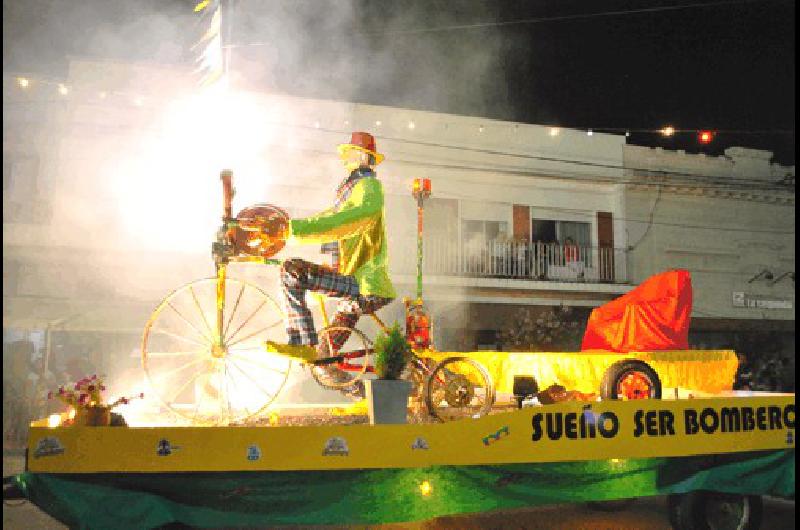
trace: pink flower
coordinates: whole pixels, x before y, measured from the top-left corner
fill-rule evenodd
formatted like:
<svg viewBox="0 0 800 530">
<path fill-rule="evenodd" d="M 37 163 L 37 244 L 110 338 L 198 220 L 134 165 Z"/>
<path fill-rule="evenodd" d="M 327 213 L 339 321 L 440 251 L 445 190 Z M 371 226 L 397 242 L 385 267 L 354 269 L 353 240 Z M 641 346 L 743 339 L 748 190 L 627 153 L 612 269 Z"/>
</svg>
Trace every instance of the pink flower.
<svg viewBox="0 0 800 530">
<path fill-rule="evenodd" d="M 74 389 L 75 390 L 80 390 L 80 384 L 75 384 Z"/>
<path fill-rule="evenodd" d="M 106 387 L 102 385 L 101 384 L 100 389 L 101 391 L 105 391 L 106 389 Z"/>
<path fill-rule="evenodd" d="M 92 376 L 91 380 L 95 380 L 97 379 L 97 375 L 96 374 Z"/>
<path fill-rule="evenodd" d="M 141 398 L 144 398 L 144 394 L 143 392 L 139 394 L 140 399 Z"/>
</svg>

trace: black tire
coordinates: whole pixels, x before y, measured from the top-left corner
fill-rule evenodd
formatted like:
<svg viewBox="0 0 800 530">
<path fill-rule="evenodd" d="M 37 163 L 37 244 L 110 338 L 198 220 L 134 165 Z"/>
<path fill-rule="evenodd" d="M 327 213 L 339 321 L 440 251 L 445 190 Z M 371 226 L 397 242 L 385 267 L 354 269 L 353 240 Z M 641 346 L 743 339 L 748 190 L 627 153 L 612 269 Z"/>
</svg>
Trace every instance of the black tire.
<svg viewBox="0 0 800 530">
<path fill-rule="evenodd" d="M 650 391 L 647 397 L 651 399 L 661 399 L 662 395 L 662 388 L 660 379 L 656 372 L 645 362 L 637 360 L 624 360 L 614 364 L 607 369 L 603 376 L 601 384 L 601 397 L 604 399 L 619 399 L 618 390 L 618 386 L 622 379 L 627 376 L 635 373 L 643 376 L 649 380 L 650 384 Z"/>
<path fill-rule="evenodd" d="M 675 530 L 755 530 L 760 527 L 763 514 L 763 504 L 761 496 L 732 494 L 708 491 L 698 491 L 685 494 L 668 496 L 668 506 L 670 523 Z"/>
<path fill-rule="evenodd" d="M 485 390 L 484 402 L 478 409 L 476 414 L 469 415 L 472 417 L 479 417 L 487 415 L 490 412 L 495 399 L 495 392 L 493 383 L 491 377 L 483 366 L 476 361 L 467 357 L 449 357 L 444 359 L 436 365 L 426 379 L 425 383 L 424 392 L 425 401 L 427 409 L 430 415 L 442 422 L 449 421 L 439 410 L 439 404 L 435 403 L 433 398 L 434 388 L 434 381 L 441 375 L 446 378 L 449 374 L 458 373 L 449 371 L 447 367 L 458 363 L 465 363 L 472 366 L 482 379 Z"/>
<path fill-rule="evenodd" d="M 364 356 L 360 360 L 361 370 L 344 374 L 350 377 L 342 377 L 342 381 L 326 380 L 322 379 L 312 367 L 311 372 L 312 378 L 322 387 L 329 390 L 335 390 L 339 391 L 346 390 L 353 387 L 364 378 L 369 364 L 374 364 L 374 360 L 369 358 L 374 354 L 371 348 L 371 341 L 367 338 L 365 334 L 358 329 L 344 326 L 328 326 L 321 329 L 318 333 L 319 341 L 327 340 L 331 333 L 344 332 L 349 334 L 348 340 L 357 342 L 358 350 L 364 352 Z M 345 352 L 338 352 L 338 356 Z"/>
<path fill-rule="evenodd" d="M 596 511 L 609 512 L 613 512 L 622 511 L 627 509 L 636 502 L 637 498 L 629 498 L 627 499 L 622 499 L 610 501 L 591 501 L 586 503 L 589 508 Z"/>
</svg>

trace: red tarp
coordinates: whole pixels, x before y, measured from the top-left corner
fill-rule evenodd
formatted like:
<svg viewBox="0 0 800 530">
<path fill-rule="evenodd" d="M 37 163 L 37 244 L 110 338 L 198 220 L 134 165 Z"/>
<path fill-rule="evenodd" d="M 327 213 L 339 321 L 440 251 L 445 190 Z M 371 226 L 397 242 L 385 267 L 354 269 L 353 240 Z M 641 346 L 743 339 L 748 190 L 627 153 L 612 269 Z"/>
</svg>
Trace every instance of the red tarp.
<svg viewBox="0 0 800 530">
<path fill-rule="evenodd" d="M 592 311 L 582 343 L 581 350 L 600 350 L 621 352 L 688 349 L 688 332 L 692 303 L 692 295 L 690 275 L 687 270 L 673 270 L 653 276 L 630 292 Z"/>
</svg>

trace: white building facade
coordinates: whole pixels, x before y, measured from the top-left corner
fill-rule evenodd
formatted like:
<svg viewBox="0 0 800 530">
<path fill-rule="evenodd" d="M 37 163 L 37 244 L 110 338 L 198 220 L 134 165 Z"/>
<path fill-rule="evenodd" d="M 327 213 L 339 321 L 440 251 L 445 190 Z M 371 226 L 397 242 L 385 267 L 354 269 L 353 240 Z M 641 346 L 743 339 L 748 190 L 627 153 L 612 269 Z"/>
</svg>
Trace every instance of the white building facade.
<svg viewBox="0 0 800 530">
<path fill-rule="evenodd" d="M 377 168 L 385 189 L 392 275 L 400 296 L 416 296 L 416 205 L 409 192 L 413 178 L 430 178 L 434 193 L 425 206 L 424 295 L 434 315 L 437 345 L 442 349 L 508 348 L 502 337 L 521 311 L 529 311 L 535 327 L 538 315 L 558 307 L 575 307 L 575 318 L 584 319 L 589 310 L 628 291 L 650 275 L 670 268 L 688 268 L 694 277 L 696 321 L 724 333 L 724 322 L 769 321 L 781 329 L 794 321 L 794 190 L 730 191 L 723 186 L 693 179 L 694 188 L 672 173 L 779 181 L 795 170 L 770 164 L 768 153 L 739 150 L 718 159 L 628 146 L 623 136 L 384 107 L 252 93 L 243 95 L 222 112 L 184 95 L 192 88 L 188 74 L 153 66 L 73 61 L 66 84 L 75 89 L 57 103 L 42 103 L 8 79 L 4 81 L 4 110 L 15 116 L 4 125 L 4 203 L 48 209 L 48 216 L 17 214 L 4 219 L 4 343 L 53 325 L 68 333 L 107 337 L 95 345 L 88 337 L 76 347 L 128 352 L 137 348 L 138 330 L 162 296 L 179 285 L 214 272 L 209 249 L 221 212 L 220 169 L 232 168 L 237 189 L 235 210 L 256 202 L 277 203 L 298 217 L 329 207 L 342 173 L 334 148 L 357 130 L 372 132 L 387 160 Z M 248 268 L 237 273 L 276 292 L 276 270 Z M 323 260 L 316 248 L 288 248 L 284 254 Z M 402 303 L 381 310 L 385 320 L 401 319 Z M 763 267 L 771 270 L 772 280 L 747 281 Z M 22 106 L 41 108 L 42 119 L 34 117 Z M 555 341 L 538 347 L 575 348 Z"/>
</svg>

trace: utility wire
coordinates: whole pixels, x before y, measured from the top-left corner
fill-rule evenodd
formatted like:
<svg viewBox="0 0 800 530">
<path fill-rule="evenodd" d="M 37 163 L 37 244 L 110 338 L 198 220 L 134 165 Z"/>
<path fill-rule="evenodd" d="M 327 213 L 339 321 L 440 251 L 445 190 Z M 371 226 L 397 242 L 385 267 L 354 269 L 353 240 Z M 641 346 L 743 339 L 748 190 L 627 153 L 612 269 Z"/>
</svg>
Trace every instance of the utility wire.
<svg viewBox="0 0 800 530">
<path fill-rule="evenodd" d="M 577 160 L 555 157 L 531 155 L 473 147 L 468 147 L 432 142 L 421 141 L 382 135 L 374 135 L 380 139 L 405 144 L 439 148 L 453 150 L 533 160 L 624 171 L 645 172 L 649 178 L 674 176 L 693 181 L 710 184 L 716 188 L 765 190 L 780 191 L 791 191 L 790 186 L 774 181 L 775 175 L 759 178 L 743 178 L 708 175 L 670 170 L 662 170 L 647 168 L 640 168 L 622 165 Z M 300 129 L 313 130 L 335 134 L 341 134 L 347 131 L 337 129 L 323 128 L 314 126 L 274 122 L 268 122 L 273 125 Z M 605 182 L 610 183 L 662 184 L 679 185 L 679 183 L 657 182 L 647 182 L 640 179 L 633 181 L 607 177 Z M 456 166 L 450 167 L 457 168 L 480 170 L 498 170 L 495 168 L 487 168 Z M 529 170 L 516 173 L 531 176 L 545 176 Z M 50 101 L 54 103 L 65 103 L 69 100 L 58 99 Z M 601 178 L 591 177 L 593 181 L 602 182 Z M 559 175 L 567 175 L 562 170 Z"/>
<path fill-rule="evenodd" d="M 351 34 L 366 36 L 407 35 L 463 30 L 483 29 L 487 28 L 520 25 L 528 25 L 549 22 L 553 22 L 640 14 L 673 11 L 697 8 L 712 7 L 727 5 L 746 4 L 764 2 L 774 0 L 732 0 L 712 2 L 684 4 L 671 6 L 662 6 L 646 8 L 566 15 L 530 18 L 515 20 L 487 22 L 420 28 L 374 31 L 356 31 Z M 232 43 L 223 47 L 252 47 L 274 45 L 274 42 L 261 41 L 257 42 L 236 44 Z"/>
<path fill-rule="evenodd" d="M 752 233 L 782 235 L 794 235 L 796 231 L 790 230 L 777 230 L 750 228 L 734 227 L 726 227 L 681 223 L 673 223 L 648 219 L 631 218 L 614 216 L 612 220 L 640 223 L 647 223 L 651 225 L 696 229 L 713 230 L 725 232 Z M 593 219 L 596 217 L 596 212 L 588 212 L 585 210 L 547 206 L 528 205 L 533 211 L 552 211 L 569 213 L 572 215 Z M 468 200 L 475 201 L 477 197 L 457 194 L 449 193 L 442 199 L 449 199 Z M 618 250 L 625 250 L 622 246 Z"/>
</svg>

